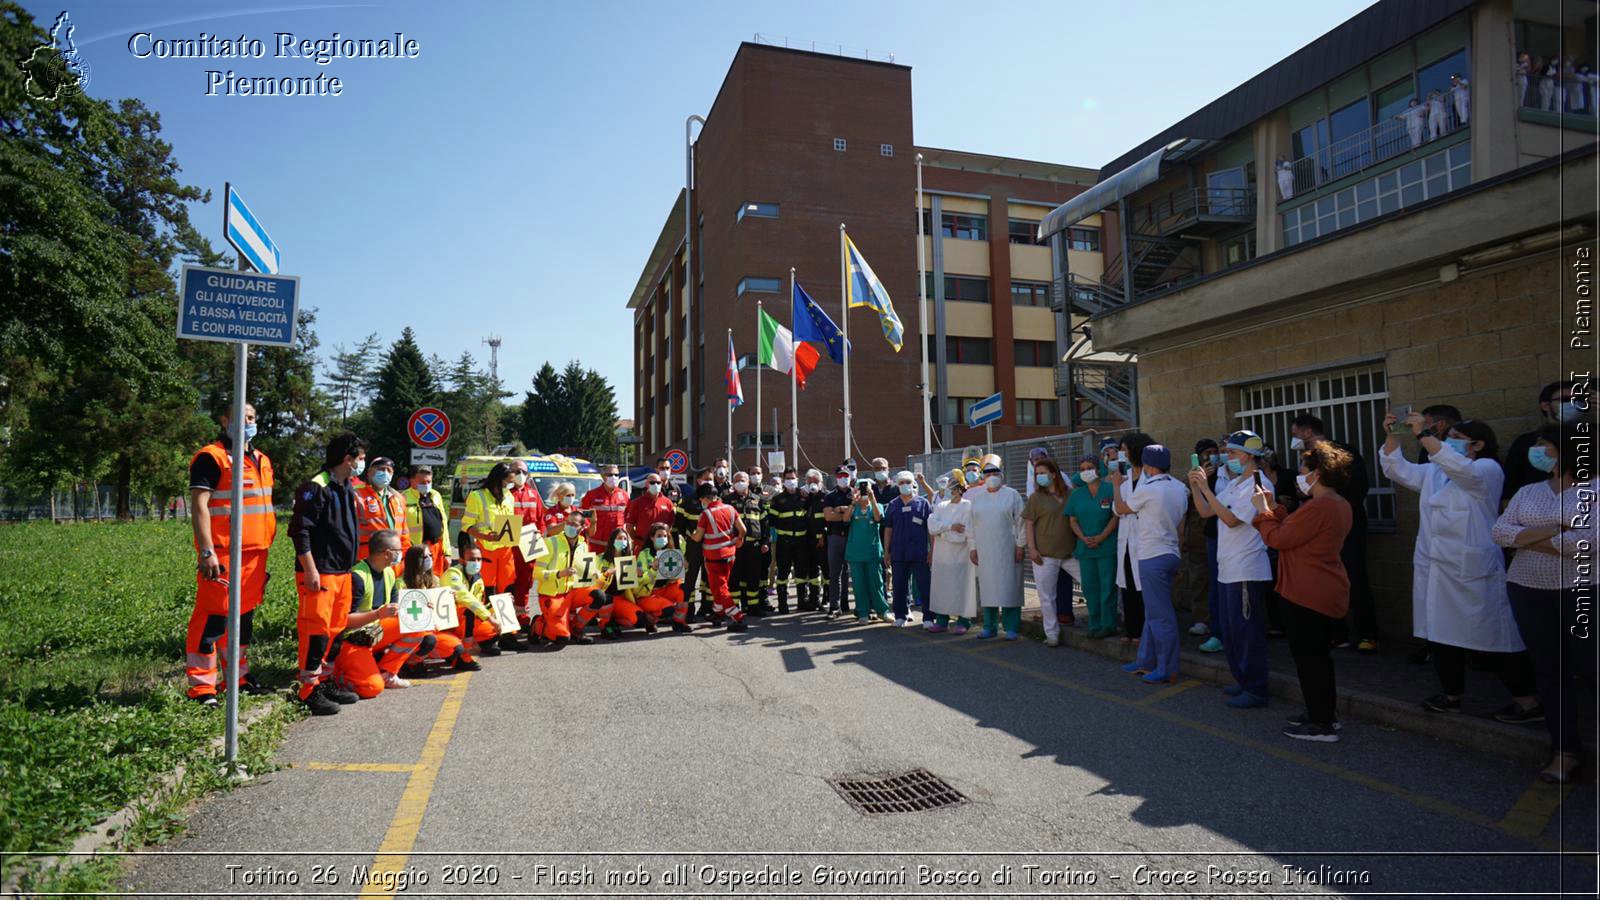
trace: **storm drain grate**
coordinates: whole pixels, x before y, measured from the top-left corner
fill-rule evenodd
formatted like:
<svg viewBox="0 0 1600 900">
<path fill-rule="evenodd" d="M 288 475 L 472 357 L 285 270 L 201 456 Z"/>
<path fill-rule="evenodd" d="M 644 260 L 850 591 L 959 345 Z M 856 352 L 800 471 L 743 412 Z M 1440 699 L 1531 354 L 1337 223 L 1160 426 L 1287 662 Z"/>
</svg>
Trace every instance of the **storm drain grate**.
<svg viewBox="0 0 1600 900">
<path fill-rule="evenodd" d="M 855 809 L 865 815 L 883 815 L 920 812 L 968 803 L 965 796 L 938 777 L 922 768 L 901 774 L 873 779 L 859 778 L 830 779 L 829 783 Z"/>
</svg>

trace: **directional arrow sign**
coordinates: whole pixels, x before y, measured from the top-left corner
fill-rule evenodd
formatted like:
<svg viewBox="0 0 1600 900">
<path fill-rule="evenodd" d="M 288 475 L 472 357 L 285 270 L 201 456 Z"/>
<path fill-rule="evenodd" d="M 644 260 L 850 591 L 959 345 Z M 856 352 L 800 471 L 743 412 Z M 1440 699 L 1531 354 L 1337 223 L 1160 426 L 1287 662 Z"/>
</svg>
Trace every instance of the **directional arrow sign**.
<svg viewBox="0 0 1600 900">
<path fill-rule="evenodd" d="M 1002 418 L 1004 410 L 1002 393 L 998 392 L 974 403 L 969 408 L 967 422 L 968 427 L 980 427 L 994 422 Z"/>
<path fill-rule="evenodd" d="M 225 210 L 225 237 L 245 261 L 254 271 L 267 274 L 279 274 L 280 251 L 239 194 L 232 188 L 230 183 L 225 186 L 226 199 Z"/>
</svg>

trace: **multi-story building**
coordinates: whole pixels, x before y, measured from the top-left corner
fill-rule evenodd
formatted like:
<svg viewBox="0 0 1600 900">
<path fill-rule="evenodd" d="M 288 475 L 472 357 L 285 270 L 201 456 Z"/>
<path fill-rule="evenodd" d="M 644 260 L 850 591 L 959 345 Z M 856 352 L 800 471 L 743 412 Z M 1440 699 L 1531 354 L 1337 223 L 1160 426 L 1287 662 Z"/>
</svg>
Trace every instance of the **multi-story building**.
<svg viewBox="0 0 1600 900">
<path fill-rule="evenodd" d="M 1040 231 L 1059 246 L 1080 223 L 1101 217 L 1108 260 L 1101 271 L 1080 271 L 1075 260 L 1057 261 L 1055 295 L 1083 315 L 1100 349 L 1138 354 L 1139 427 L 1180 449 L 1203 437 L 1247 426 L 1284 448 L 1290 416 L 1310 410 L 1365 455 L 1373 486 L 1367 510 L 1374 530 L 1394 533 L 1369 543 L 1379 608 L 1391 630 L 1407 631 L 1415 497 L 1399 497 L 1377 469 L 1381 419 L 1390 406 L 1446 403 L 1492 425 L 1504 443 L 1537 424 L 1540 385 L 1592 371 L 1593 351 L 1568 353 L 1558 318 L 1580 244 L 1593 260 L 1596 210 L 1596 94 L 1564 60 L 1595 64 L 1596 4 L 1539 0 L 1383 0 L 1102 168 L 1097 185 L 1051 212 Z M 1540 77 L 1540 61 L 1560 56 L 1565 76 L 1555 84 Z"/>
<path fill-rule="evenodd" d="M 627 304 L 634 312 L 635 416 L 645 458 L 671 448 L 685 449 L 698 466 L 723 453 L 728 431 L 724 390 L 728 329 L 745 367 L 741 375 L 746 403 L 733 413 L 732 442 L 738 463 L 754 461 L 757 442 L 803 463 L 832 466 L 844 455 L 842 369 L 824 357 L 798 398 L 800 454 L 792 452 L 788 379 L 765 370 L 761 409 L 753 402 L 758 304 L 786 327 L 791 325 L 789 272 L 837 323 L 841 320 L 840 224 L 889 290 L 906 334 L 900 353 L 891 350 L 871 310 L 850 311 L 853 456 L 902 458 L 923 447 L 917 231 L 917 156 L 923 156 L 923 217 L 931 401 L 935 447 L 981 442 L 984 432 L 963 425 L 970 403 L 998 390 L 1006 395 L 1005 417 L 994 426 L 996 441 L 1061 432 L 1072 417 L 1109 423 L 1131 418 L 1131 397 L 1113 392 L 1058 394 L 1055 368 L 1073 336 L 1058 327 L 1050 305 L 1051 252 L 1033 238 L 1045 213 L 1093 183 L 1094 170 L 917 146 L 913 142 L 910 67 L 889 62 L 744 42 L 738 50 L 692 149 L 693 188 L 679 193 Z M 1073 270 L 1099 272 L 1098 220 L 1088 217 L 1071 231 Z"/>
</svg>

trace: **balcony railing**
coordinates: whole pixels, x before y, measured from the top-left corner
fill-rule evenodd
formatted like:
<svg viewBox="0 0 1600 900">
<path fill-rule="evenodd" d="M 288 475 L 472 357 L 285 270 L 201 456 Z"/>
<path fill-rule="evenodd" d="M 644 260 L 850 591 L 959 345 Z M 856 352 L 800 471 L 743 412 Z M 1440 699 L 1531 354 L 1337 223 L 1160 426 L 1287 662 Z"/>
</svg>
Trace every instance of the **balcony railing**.
<svg viewBox="0 0 1600 900">
<path fill-rule="evenodd" d="M 1516 75 L 1516 90 L 1521 108 L 1555 114 L 1563 113 L 1593 116 L 1600 114 L 1600 73 L 1582 73 L 1570 72 L 1557 77 L 1549 77 L 1541 75 L 1520 74 Z"/>
<path fill-rule="evenodd" d="M 1150 234 L 1169 235 L 1200 222 L 1225 223 L 1230 224 L 1252 221 L 1255 209 L 1255 191 L 1251 188 L 1202 187 L 1173 190 L 1158 196 L 1135 208 L 1133 219 L 1134 231 Z"/>
<path fill-rule="evenodd" d="M 1441 103 L 1424 103 L 1383 121 L 1279 168 L 1276 177 L 1280 202 L 1313 190 L 1328 182 L 1335 181 L 1424 146 L 1428 143 L 1467 127 L 1469 116 L 1463 116 L 1450 96 L 1445 94 Z"/>
</svg>

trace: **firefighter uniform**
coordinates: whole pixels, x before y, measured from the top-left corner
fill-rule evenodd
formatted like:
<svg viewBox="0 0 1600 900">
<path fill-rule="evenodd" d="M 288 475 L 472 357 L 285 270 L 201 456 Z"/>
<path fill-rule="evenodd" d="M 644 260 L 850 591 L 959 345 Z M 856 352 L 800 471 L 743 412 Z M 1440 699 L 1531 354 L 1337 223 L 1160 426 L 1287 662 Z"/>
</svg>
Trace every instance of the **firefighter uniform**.
<svg viewBox="0 0 1600 900">
<path fill-rule="evenodd" d="M 410 545 L 424 544 L 428 547 L 433 558 L 435 574 L 442 576 L 449 565 L 450 549 L 446 535 L 446 522 L 448 511 L 439 492 L 431 487 L 426 493 L 419 492 L 414 486 L 401 493 L 405 503 L 406 534 Z"/>
<path fill-rule="evenodd" d="M 766 502 L 755 491 L 740 496 L 736 491 L 728 502 L 743 521 L 746 533 L 745 542 L 737 548 L 730 581 L 730 591 L 735 602 L 741 604 L 745 611 L 759 614 L 767 611 L 764 584 L 770 561 L 770 547 L 767 543 L 768 516 Z"/>
<path fill-rule="evenodd" d="M 711 592 L 715 617 L 728 617 L 730 630 L 745 630 L 744 612 L 730 594 L 730 578 L 734 561 L 740 542 L 736 524 L 740 515 L 733 507 L 719 500 L 705 508 L 698 520 L 697 526 L 703 535 L 703 563 L 706 580 Z"/>
<path fill-rule="evenodd" d="M 356 488 L 358 532 L 357 560 L 365 560 L 368 554 L 368 543 L 373 534 L 385 529 L 397 531 L 400 537 L 402 553 L 410 548 L 412 542 L 408 522 L 407 501 L 401 493 L 387 487 L 381 489 L 367 483 L 362 483 Z"/>
<path fill-rule="evenodd" d="M 496 500 L 488 488 L 478 488 L 467 497 L 461 527 L 464 536 L 472 529 L 493 532 L 494 536 L 488 539 L 472 536 L 474 543 L 482 552 L 482 577 L 491 593 L 498 593 L 511 590 L 515 582 L 515 558 L 520 538 L 520 521 L 511 489 L 503 491 L 500 499 Z"/>
<path fill-rule="evenodd" d="M 785 490 L 775 495 L 768 503 L 768 519 L 775 535 L 776 581 L 779 614 L 791 611 L 789 603 L 791 579 L 796 589 L 799 610 L 812 609 L 806 563 L 814 557 L 813 550 L 815 539 L 811 532 L 812 511 L 807 497 L 798 490 L 791 491 Z"/>
<path fill-rule="evenodd" d="M 326 468 L 297 489 L 289 531 L 296 556 L 296 577 L 299 602 L 296 624 L 298 638 L 299 670 L 297 676 L 300 700 L 307 700 L 331 672 L 333 656 L 330 652 L 335 637 L 344 630 L 352 603 L 351 571 L 355 564 L 359 530 L 356 515 L 357 497 L 350 481 L 337 482 Z M 298 557 L 310 553 L 319 575 L 320 587 L 314 591 L 308 585 Z"/>
<path fill-rule="evenodd" d="M 230 576 L 239 578 L 241 599 L 239 678 L 245 679 L 249 672 L 246 648 L 251 643 L 253 611 L 261 604 L 267 579 L 267 554 L 276 533 L 277 522 L 272 499 L 273 467 L 265 453 L 247 447 L 242 478 L 241 572 L 227 573 L 231 561 L 232 473 L 231 439 L 225 437 L 198 450 L 190 464 L 190 489 L 210 491 L 208 506 L 212 536 L 212 548 L 224 572 L 214 581 L 197 575 L 196 601 L 186 630 L 186 669 L 189 697 L 215 695 L 219 682 L 218 643 L 225 649 Z"/>
<path fill-rule="evenodd" d="M 802 556 L 797 563 L 804 575 L 804 584 L 809 609 L 813 611 L 821 610 L 823 605 L 825 579 L 826 541 L 826 524 L 823 500 L 826 494 L 821 491 L 816 491 L 807 496 L 806 501 L 810 516 L 809 558 Z M 801 575 L 797 574 L 796 579 L 800 579 Z"/>
</svg>

